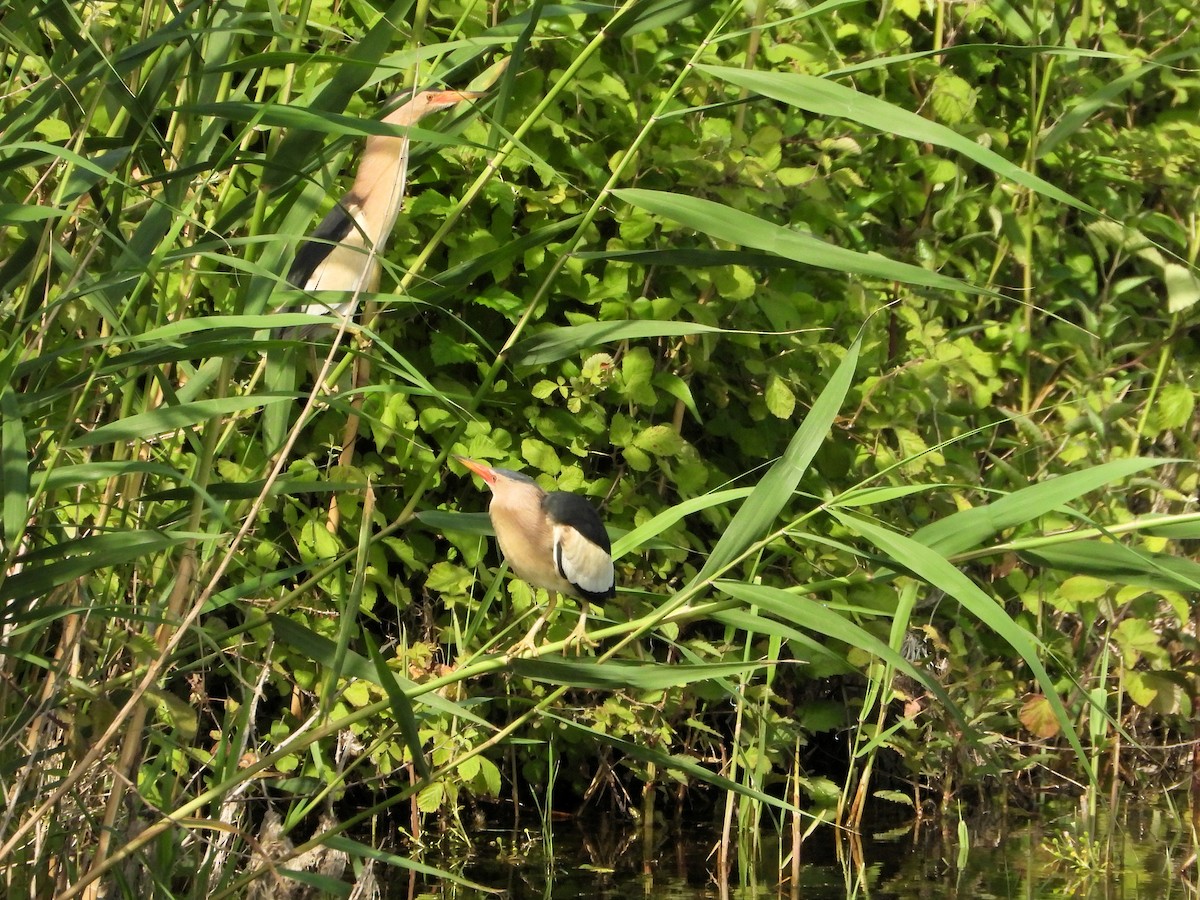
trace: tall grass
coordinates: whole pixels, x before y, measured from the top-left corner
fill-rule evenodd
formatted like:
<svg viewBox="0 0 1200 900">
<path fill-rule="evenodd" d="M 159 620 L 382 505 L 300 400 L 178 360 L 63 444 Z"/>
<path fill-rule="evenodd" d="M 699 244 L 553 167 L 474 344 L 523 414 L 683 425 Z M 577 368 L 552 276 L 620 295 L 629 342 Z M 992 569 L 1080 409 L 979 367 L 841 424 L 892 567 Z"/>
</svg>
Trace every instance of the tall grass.
<svg viewBox="0 0 1200 900">
<path fill-rule="evenodd" d="M 0 27 L 5 46 L 0 363 L 0 462 L 3 526 L 0 768 L 5 796 L 0 852 L 10 895 L 81 897 L 102 883 L 110 893 L 237 896 L 255 879 L 294 878 L 322 890 L 340 889 L 341 876 L 279 868 L 319 852 L 464 881 L 419 861 L 427 816 L 454 823 L 468 797 L 541 796 L 544 823 L 565 785 L 558 746 L 626 759 L 651 786 L 667 777 L 724 793 L 723 868 L 765 828 L 790 819 L 796 839 L 816 820 L 861 825 L 876 754 L 907 724 L 895 717 L 897 675 L 920 687 L 976 747 L 984 735 L 937 677 L 904 653 L 921 591 L 936 591 L 1020 664 L 1045 708 L 1040 724 L 1074 754 L 1067 768 L 1092 790 L 1100 784 L 1100 749 L 1120 728 L 1100 679 L 1072 684 L 1034 626 L 967 570 L 970 562 L 1019 554 L 1029 566 L 1181 592 L 1197 590 L 1200 569 L 1168 545 L 1200 535 L 1200 515 L 1184 504 L 1169 515 L 1097 516 L 1084 499 L 1181 462 L 1126 454 L 1029 484 L 994 483 L 972 506 L 955 484 L 891 480 L 930 447 L 864 478 L 825 483 L 816 461 L 845 441 L 853 402 L 866 402 L 865 343 L 877 361 L 882 316 L 867 316 L 825 345 L 833 364 L 809 379 L 806 407 L 779 416 L 786 440 L 766 465 L 730 450 L 698 489 L 651 504 L 643 459 L 666 471 L 696 463 L 682 440 L 684 417 L 717 416 L 683 367 L 645 380 L 675 409 L 671 419 L 648 411 L 622 449 L 585 430 L 553 434 L 506 405 L 544 389 L 589 402 L 644 349 L 778 337 L 766 315 L 748 329 L 622 294 L 598 306 L 599 265 L 849 273 L 882 296 L 1002 299 L 1003 285 L 840 244 L 716 200 L 662 188 L 649 161 L 683 118 L 716 117 L 731 88 L 958 155 L 1024 199 L 1102 221 L 1095 206 L 943 125 L 830 79 L 724 63 L 746 38 L 743 5 L 627 3 L 582 17 L 539 3 L 493 23 L 470 4 L 433 28 L 429 3 L 392 3 L 381 15 L 308 2 L 289 7 L 196 2 L 179 7 L 47 3 L 9 11 Z M 453 452 L 504 458 L 542 454 L 555 438 L 554 461 L 536 466 L 576 489 L 613 499 L 614 551 L 628 588 L 605 612 L 596 654 L 569 659 L 555 629 L 530 659 L 502 653 L 515 624 L 501 576 L 483 576 L 487 523 L 445 465 Z M 344 327 L 311 344 L 276 337 L 281 326 L 311 324 L 282 275 L 298 242 L 330 205 L 384 95 L 403 86 L 494 81 L 488 101 L 412 133 L 416 194 L 363 328 Z M 822 792 L 800 763 L 804 724 L 780 710 L 797 668 L 866 676 L 849 771 L 833 813 L 810 807 Z M 695 44 L 676 53 L 605 172 L 573 159 L 571 111 L 622 83 L 611 54 L 694 20 Z M 904 504 L 954 494 L 961 504 L 920 527 L 902 515 Z M 604 236 L 641 221 L 659 228 L 660 246 L 610 247 Z M 772 27 L 817 27 L 847 2 L 829 2 Z M 733 708 L 727 732 L 708 725 L 705 703 Z M 946 440 L 949 447 L 1002 427 L 993 423 Z M 714 480 L 732 458 L 736 485 Z M 513 608 L 538 602 L 516 585 Z M 723 767 L 695 749 L 719 746 Z M 1152 398 L 1172 379 L 1160 366 Z"/>
</svg>

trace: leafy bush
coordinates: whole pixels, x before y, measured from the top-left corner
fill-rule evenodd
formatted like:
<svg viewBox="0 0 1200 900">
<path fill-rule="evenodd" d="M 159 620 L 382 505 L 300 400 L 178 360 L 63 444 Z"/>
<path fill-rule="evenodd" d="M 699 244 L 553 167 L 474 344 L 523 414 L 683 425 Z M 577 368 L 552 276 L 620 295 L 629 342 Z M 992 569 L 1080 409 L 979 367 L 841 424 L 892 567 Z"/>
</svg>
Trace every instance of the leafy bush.
<svg viewBox="0 0 1200 900">
<path fill-rule="evenodd" d="M 8 341 L 1 352 L 5 765 L 9 778 L 3 855 L 22 862 L 30 895 L 75 896 L 93 878 L 195 893 L 236 890 L 262 867 L 243 838 L 277 805 L 286 836 L 327 806 L 342 814 L 290 853 L 325 844 L 366 859 L 364 846 L 334 835 L 405 801 L 413 841 L 431 820 L 451 828 L 468 802 L 598 803 L 706 811 L 730 790 L 747 829 L 805 799 L 813 814 L 859 818 L 880 750 L 903 785 L 940 796 L 1061 779 L 1094 787 L 1120 777 L 1120 729 L 1152 748 L 1175 741 L 1192 717 L 1196 513 L 1196 187 L 1195 48 L 1184 3 L 1082 4 L 1071 14 L 975 4 L 722 4 L 626 2 L 617 9 L 537 4 L 516 13 L 470 4 L 304 4 L 301 15 L 260 4 L 43 5 L 6 16 L 0 295 Z M 361 326 L 283 338 L 277 328 L 312 323 L 283 274 L 299 240 L 333 204 L 389 89 L 473 82 L 489 95 L 415 131 L 407 202 L 384 261 L 381 292 L 359 300 Z M 559 659 L 574 613 L 568 600 L 533 659 L 502 653 L 544 598 L 498 574 L 481 495 L 450 454 L 523 468 L 544 484 L 591 497 L 612 527 L 621 594 L 598 611 L 597 651 Z"/>
</svg>

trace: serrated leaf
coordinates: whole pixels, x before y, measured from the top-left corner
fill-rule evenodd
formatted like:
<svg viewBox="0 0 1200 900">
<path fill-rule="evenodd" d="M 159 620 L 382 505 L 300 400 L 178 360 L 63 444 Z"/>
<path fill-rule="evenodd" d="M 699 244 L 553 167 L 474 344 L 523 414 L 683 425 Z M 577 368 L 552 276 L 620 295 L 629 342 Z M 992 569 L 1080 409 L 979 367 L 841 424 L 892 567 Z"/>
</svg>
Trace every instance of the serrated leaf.
<svg viewBox="0 0 1200 900">
<path fill-rule="evenodd" d="M 1168 302 L 1168 311 L 1172 313 L 1182 312 L 1190 308 L 1200 300 L 1200 278 L 1191 270 L 1177 263 L 1166 263 L 1163 268 L 1163 277 L 1167 292 Z"/>
<path fill-rule="evenodd" d="M 632 470 L 639 472 L 649 472 L 653 465 L 652 460 L 649 454 L 635 446 L 627 446 L 622 450 L 622 454 Z"/>
<path fill-rule="evenodd" d="M 1057 592 L 1062 598 L 1076 603 L 1094 601 L 1103 596 L 1110 586 L 1110 582 L 1099 578 L 1083 575 L 1069 577 L 1060 585 Z"/>
<path fill-rule="evenodd" d="M 1192 423 L 1195 409 L 1195 396 L 1190 386 L 1184 382 L 1165 385 L 1156 400 L 1147 421 L 1147 425 L 1151 437 L 1163 431 L 1182 428 Z"/>
<path fill-rule="evenodd" d="M 768 411 L 777 418 L 786 420 L 791 418 L 795 407 L 795 396 L 787 382 L 779 376 L 772 374 L 768 379 L 764 397 Z"/>
<path fill-rule="evenodd" d="M 532 396 L 536 399 L 547 399 L 559 389 L 559 385 L 555 382 L 543 379 L 535 384 L 531 391 Z"/>
<path fill-rule="evenodd" d="M 670 425 L 656 425 L 645 429 L 634 438 L 633 445 L 658 457 L 675 457 L 682 451 L 684 444 L 682 437 Z"/>
<path fill-rule="evenodd" d="M 323 517 L 313 515 L 306 519 L 302 526 L 297 546 L 301 557 L 305 562 L 310 563 L 330 560 L 338 556 L 342 550 L 341 546 L 335 537 L 329 532 Z"/>
<path fill-rule="evenodd" d="M 1113 638 L 1122 651 L 1123 658 L 1127 667 L 1131 667 L 1143 658 L 1161 656 L 1165 652 L 1160 643 L 1161 637 L 1148 622 L 1139 618 L 1126 618 L 1120 622 L 1113 634 Z"/>
<path fill-rule="evenodd" d="M 962 78 L 943 70 L 934 78 L 930 100 L 933 111 L 938 120 L 949 125 L 959 124 L 969 117 L 974 108 L 977 94 L 971 84 Z"/>
<path fill-rule="evenodd" d="M 160 714 L 178 733 L 177 738 L 185 743 L 194 739 L 198 731 L 198 716 L 192 705 L 168 690 L 148 690 L 146 695 L 148 699 L 156 705 Z"/>
<path fill-rule="evenodd" d="M 343 697 L 346 703 L 355 708 L 362 708 L 371 702 L 371 694 L 370 687 L 365 681 L 359 680 L 355 680 L 346 686 L 343 692 Z"/>
<path fill-rule="evenodd" d="M 439 593 L 464 594 L 468 592 L 474 579 L 470 571 L 460 566 L 443 561 L 434 564 L 431 568 L 426 581 L 426 587 L 430 590 Z"/>
<path fill-rule="evenodd" d="M 873 792 L 874 797 L 903 805 L 914 806 L 914 801 L 909 795 L 899 791 L 883 790 Z"/>
<path fill-rule="evenodd" d="M 555 449 L 546 442 L 533 438 L 525 438 L 522 442 L 521 451 L 523 459 L 536 469 L 551 475 L 555 475 L 561 470 L 561 463 Z"/>
<path fill-rule="evenodd" d="M 650 405 L 656 402 L 656 395 L 651 386 L 655 366 L 654 361 L 648 349 L 644 347 L 633 347 L 622 359 L 622 375 L 627 396 L 635 403 Z"/>
<path fill-rule="evenodd" d="M 434 781 L 418 793 L 417 805 L 421 812 L 434 813 L 441 807 L 446 795 L 445 785 L 439 781 Z"/>
<path fill-rule="evenodd" d="M 481 779 L 487 795 L 491 797 L 499 796 L 501 788 L 501 774 L 499 768 L 490 760 L 480 755 L 480 778 L 476 778 L 476 785 Z"/>
<path fill-rule="evenodd" d="M 481 756 L 476 755 L 467 758 L 458 764 L 456 768 L 457 774 L 463 779 L 469 781 L 473 779 L 479 772 Z"/>
<path fill-rule="evenodd" d="M 1038 738 L 1045 739 L 1057 736 L 1060 731 L 1060 726 L 1053 707 L 1045 695 L 1037 694 L 1027 699 L 1018 713 L 1018 717 L 1024 727 Z"/>
<path fill-rule="evenodd" d="M 1130 699 L 1137 705 L 1143 707 L 1149 707 L 1154 701 L 1158 694 L 1157 688 L 1151 684 L 1141 671 L 1131 669 L 1124 672 L 1124 688 Z"/>
</svg>

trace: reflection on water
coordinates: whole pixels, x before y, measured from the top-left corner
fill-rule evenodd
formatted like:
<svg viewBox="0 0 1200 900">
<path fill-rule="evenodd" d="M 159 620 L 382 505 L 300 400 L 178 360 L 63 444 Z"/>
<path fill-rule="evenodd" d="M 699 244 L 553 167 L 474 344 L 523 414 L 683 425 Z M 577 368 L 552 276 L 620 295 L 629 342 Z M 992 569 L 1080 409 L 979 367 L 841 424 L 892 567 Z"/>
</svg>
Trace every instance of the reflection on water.
<svg viewBox="0 0 1200 900">
<path fill-rule="evenodd" d="M 701 824 L 655 830 L 647 837 L 638 827 L 607 819 L 560 823 L 547 843 L 537 832 L 485 829 L 473 832 L 474 852 L 458 858 L 430 857 L 426 862 L 503 893 L 506 898 L 565 898 L 695 900 L 764 900 L 768 898 L 1001 898 L 1153 898 L 1196 897 L 1195 868 L 1184 865 L 1193 852 L 1184 815 L 1165 805 L 1156 809 L 1138 808 L 1100 821 L 1091 837 L 1079 814 L 1047 815 L 1040 818 L 981 816 L 947 824 L 946 828 L 904 825 L 857 837 L 824 825 L 803 841 L 796 866 L 787 847 L 776 837 L 764 837 L 757 865 L 732 860 L 730 874 L 722 879 L 717 862 L 718 829 Z M 479 900 L 490 895 L 456 884 L 390 873 L 386 894 L 389 898 Z"/>
</svg>

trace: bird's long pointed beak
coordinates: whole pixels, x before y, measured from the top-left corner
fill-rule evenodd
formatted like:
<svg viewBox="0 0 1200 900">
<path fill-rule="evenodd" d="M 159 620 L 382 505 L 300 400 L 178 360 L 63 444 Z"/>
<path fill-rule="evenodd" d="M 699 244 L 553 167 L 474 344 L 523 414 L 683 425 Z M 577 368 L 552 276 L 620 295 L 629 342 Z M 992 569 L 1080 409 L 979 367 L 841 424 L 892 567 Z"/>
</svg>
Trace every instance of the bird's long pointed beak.
<svg viewBox="0 0 1200 900">
<path fill-rule="evenodd" d="M 470 458 L 456 455 L 454 458 L 458 461 L 465 467 L 483 479 L 489 485 L 495 484 L 497 477 L 493 469 Z"/>
<path fill-rule="evenodd" d="M 444 91 L 431 92 L 430 99 L 431 104 L 439 107 L 444 105 L 447 106 L 462 102 L 481 98 L 485 96 L 485 92 L 471 91 L 448 90 Z"/>
</svg>

